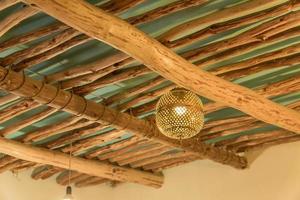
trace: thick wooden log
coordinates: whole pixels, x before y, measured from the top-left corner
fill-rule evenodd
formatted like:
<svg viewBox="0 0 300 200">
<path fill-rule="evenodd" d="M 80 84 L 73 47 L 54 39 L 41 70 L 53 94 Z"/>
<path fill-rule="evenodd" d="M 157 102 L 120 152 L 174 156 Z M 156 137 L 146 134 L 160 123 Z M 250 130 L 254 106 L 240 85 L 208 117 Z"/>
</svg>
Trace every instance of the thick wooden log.
<svg viewBox="0 0 300 200">
<path fill-rule="evenodd" d="M 159 73 L 166 78 L 199 94 L 207 97 L 213 100 L 223 102 L 229 106 L 233 107 L 253 116 L 254 117 L 261 120 L 300 134 L 300 114 L 270 101 L 250 90 L 245 88 L 223 80 L 197 68 L 193 65 L 175 54 L 167 48 L 162 45 L 158 42 L 150 38 L 140 31 L 131 26 L 127 23 L 115 17 L 110 15 L 95 7 L 81 0 L 57 2 L 53 0 L 27 0 L 28 3 L 34 4 L 44 11 L 53 16 L 92 37 L 106 42 L 117 48 L 122 50 L 131 55 L 138 60 L 143 62 L 146 66 Z M 248 13 L 250 9 L 245 9 Z M 250 1 L 257 3 L 259 1 Z"/>
<path fill-rule="evenodd" d="M 21 96 L 31 97 L 38 102 L 43 104 L 47 104 L 52 107 L 63 110 L 72 114 L 77 115 L 92 121 L 105 125 L 111 125 L 120 130 L 126 130 L 142 137 L 147 137 L 154 138 L 158 141 L 171 146 L 175 146 L 179 148 L 182 148 L 199 156 L 200 157 L 210 158 L 217 162 L 230 165 L 239 168 L 243 168 L 247 165 L 245 159 L 229 152 L 227 152 L 221 149 L 217 149 L 203 143 L 197 141 L 178 143 L 178 141 L 172 141 L 162 136 L 154 124 L 144 120 L 138 119 L 125 113 L 121 113 L 97 103 L 87 100 L 68 91 L 65 91 L 53 86 L 25 76 L 21 73 L 11 71 L 4 68 L 0 68 L 0 88 Z"/>
<path fill-rule="evenodd" d="M 93 161 L 76 157 L 72 157 L 72 162 L 71 169 L 79 172 L 88 174 L 94 176 L 100 176 L 109 179 L 125 182 L 127 181 L 142 184 L 149 186 L 159 188 L 163 182 L 163 177 L 160 175 L 153 174 L 146 172 L 139 171 L 126 168 L 117 167 L 110 164 L 104 163 L 97 161 Z M 6 139 L 0 137 L 0 152 L 25 160 L 38 163 L 47 164 L 58 167 L 63 168 L 69 168 L 68 159 L 68 155 L 62 153 L 56 152 L 42 148 L 35 147 L 26 145 L 21 143 Z"/>
</svg>

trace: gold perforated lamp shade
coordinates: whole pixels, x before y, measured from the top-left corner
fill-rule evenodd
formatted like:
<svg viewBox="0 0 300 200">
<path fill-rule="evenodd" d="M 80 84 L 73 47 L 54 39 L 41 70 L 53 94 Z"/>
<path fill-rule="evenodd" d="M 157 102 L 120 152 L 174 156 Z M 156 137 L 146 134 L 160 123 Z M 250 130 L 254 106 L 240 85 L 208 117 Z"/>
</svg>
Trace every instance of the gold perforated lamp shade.
<svg viewBox="0 0 300 200">
<path fill-rule="evenodd" d="M 194 136 L 198 134 L 201 130 L 203 126 L 204 120 L 203 105 L 199 97 L 194 93 L 183 88 L 175 88 L 162 96 L 159 100 L 156 107 L 156 123 L 161 132 L 168 137 L 176 139 L 186 139 Z"/>
</svg>

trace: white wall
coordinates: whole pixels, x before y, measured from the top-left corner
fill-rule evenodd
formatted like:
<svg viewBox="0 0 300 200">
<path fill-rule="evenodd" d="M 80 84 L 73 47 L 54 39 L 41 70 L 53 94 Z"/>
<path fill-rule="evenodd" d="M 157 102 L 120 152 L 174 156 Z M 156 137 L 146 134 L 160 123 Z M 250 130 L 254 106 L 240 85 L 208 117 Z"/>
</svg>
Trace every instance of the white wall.
<svg viewBox="0 0 300 200">
<path fill-rule="evenodd" d="M 207 161 L 198 161 L 173 169 L 167 170 L 165 173 L 166 178 L 164 186 L 159 190 L 133 184 L 123 184 L 113 188 L 103 185 L 80 189 L 73 189 L 77 200 L 296 200 L 300 199 L 300 142 L 271 148 L 264 152 L 252 165 L 250 169 L 246 170 L 238 170 L 234 169 Z M 29 179 L 29 172 L 20 174 L 17 178 L 10 173 L 5 173 L 0 176 L 0 200 L 60 200 L 64 194 L 64 188 L 56 184 L 54 179 L 45 181 L 36 181 Z"/>
</svg>

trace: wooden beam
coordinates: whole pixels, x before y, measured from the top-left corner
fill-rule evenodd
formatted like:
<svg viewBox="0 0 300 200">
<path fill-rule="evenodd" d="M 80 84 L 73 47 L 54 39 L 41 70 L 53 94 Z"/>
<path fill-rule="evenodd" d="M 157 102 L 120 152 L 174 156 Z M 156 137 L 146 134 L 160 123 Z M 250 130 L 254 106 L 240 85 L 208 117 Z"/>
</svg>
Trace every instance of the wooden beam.
<svg viewBox="0 0 300 200">
<path fill-rule="evenodd" d="M 71 169 L 75 171 L 99 177 L 115 180 L 123 182 L 127 182 L 127 181 L 141 184 L 157 188 L 161 187 L 163 180 L 163 176 L 159 175 L 123 167 L 114 166 L 114 165 L 98 161 L 94 161 L 81 158 L 77 157 L 73 157 L 72 162 Z M 40 148 L 27 145 L 14 141 L 0 137 L 0 152 L 20 159 L 38 163 L 47 164 L 58 167 L 68 169 L 69 165 L 69 156 L 66 154 L 49 150 L 44 148 Z"/>
<path fill-rule="evenodd" d="M 63 0 L 59 1 L 53 0 L 26 0 L 30 5 L 34 5 L 52 16 L 94 38 L 105 42 L 127 53 L 161 75 L 177 84 L 208 98 L 218 102 L 223 102 L 229 106 L 240 110 L 260 120 L 289 130 L 300 134 L 300 114 L 292 110 L 279 105 L 257 94 L 251 90 L 226 81 L 200 69 L 174 53 L 163 45 L 127 23 L 126 22 L 107 13 L 82 0 L 71 1 Z"/>
<path fill-rule="evenodd" d="M 148 121 L 139 119 L 125 113 L 121 113 L 108 107 L 83 98 L 68 91 L 65 91 L 56 87 L 31 78 L 26 76 L 20 72 L 16 72 L 0 67 L 0 88 L 20 96 L 26 97 L 30 97 L 42 104 L 46 104 L 57 109 L 59 109 L 92 121 L 97 122 L 105 126 L 107 125 L 111 125 L 120 130 L 126 130 L 142 137 L 155 138 L 157 141 L 170 146 L 174 146 L 178 148 L 182 148 L 196 155 L 200 158 L 208 158 L 220 163 L 227 164 L 239 168 L 244 168 L 248 165 L 244 158 L 218 148 L 213 147 L 197 141 L 180 142 L 168 139 L 162 135 L 154 124 Z"/>
</svg>

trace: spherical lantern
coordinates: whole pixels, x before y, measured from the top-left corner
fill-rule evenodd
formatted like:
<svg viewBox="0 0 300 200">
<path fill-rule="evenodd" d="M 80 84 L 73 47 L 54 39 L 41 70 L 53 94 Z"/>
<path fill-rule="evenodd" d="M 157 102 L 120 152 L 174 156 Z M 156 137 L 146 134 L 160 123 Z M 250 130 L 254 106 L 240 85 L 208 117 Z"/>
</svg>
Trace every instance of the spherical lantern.
<svg viewBox="0 0 300 200">
<path fill-rule="evenodd" d="M 201 101 L 199 97 L 195 94 L 183 88 L 175 88 L 162 96 L 159 100 L 156 107 L 156 123 L 161 132 L 168 137 L 176 139 L 186 139 L 194 136 L 200 132 L 203 126 L 204 120 L 203 106 Z"/>
</svg>

